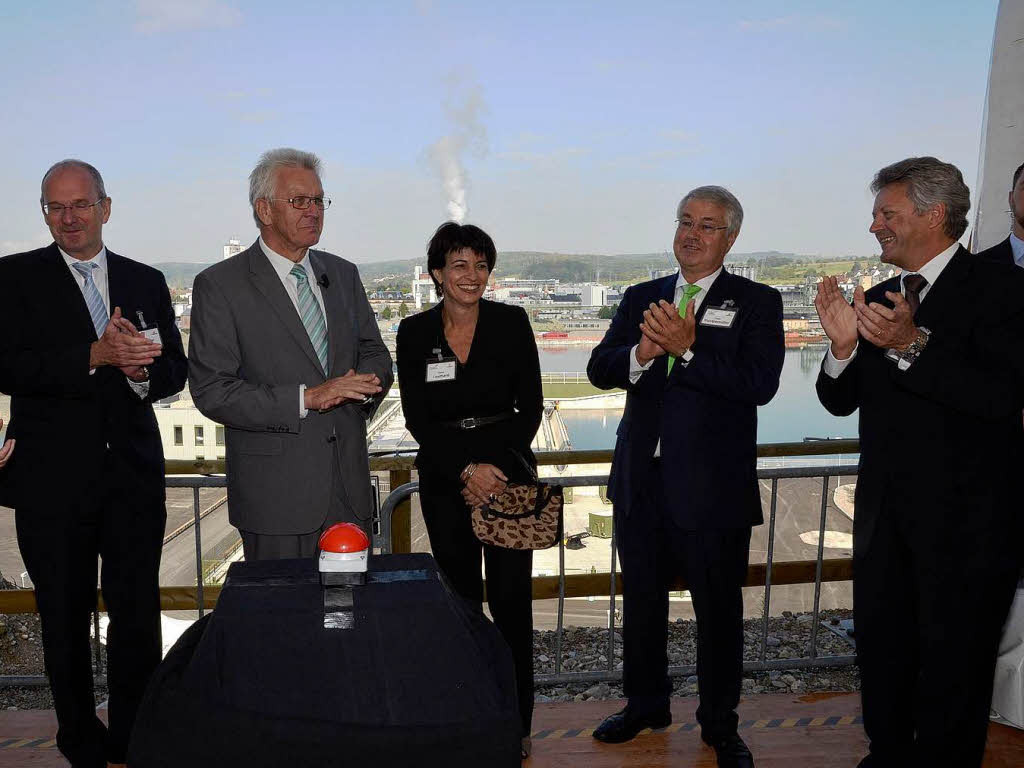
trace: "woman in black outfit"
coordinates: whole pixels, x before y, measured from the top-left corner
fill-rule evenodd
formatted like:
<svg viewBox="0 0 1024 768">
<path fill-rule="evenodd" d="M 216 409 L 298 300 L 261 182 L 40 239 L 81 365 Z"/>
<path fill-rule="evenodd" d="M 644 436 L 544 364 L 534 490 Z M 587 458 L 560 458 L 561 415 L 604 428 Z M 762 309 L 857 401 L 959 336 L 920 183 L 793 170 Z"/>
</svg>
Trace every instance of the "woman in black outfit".
<svg viewBox="0 0 1024 768">
<path fill-rule="evenodd" d="M 524 758 L 528 752 L 533 705 L 531 576 L 533 553 L 483 545 L 475 538 L 470 521 L 470 507 L 503 490 L 506 482 L 527 482 L 537 463 L 530 447 L 541 422 L 543 401 L 538 354 L 531 326 L 524 309 L 481 299 L 497 257 L 493 240 L 478 227 L 449 222 L 437 229 L 428 246 L 428 269 L 443 299 L 436 307 L 402 320 L 397 335 L 397 361 L 402 403 L 407 427 L 420 446 L 417 459 L 422 510 L 435 560 L 455 590 L 469 600 L 482 603 L 481 551 L 486 572 L 488 605 L 495 623 L 513 652 L 522 725 Z"/>
</svg>

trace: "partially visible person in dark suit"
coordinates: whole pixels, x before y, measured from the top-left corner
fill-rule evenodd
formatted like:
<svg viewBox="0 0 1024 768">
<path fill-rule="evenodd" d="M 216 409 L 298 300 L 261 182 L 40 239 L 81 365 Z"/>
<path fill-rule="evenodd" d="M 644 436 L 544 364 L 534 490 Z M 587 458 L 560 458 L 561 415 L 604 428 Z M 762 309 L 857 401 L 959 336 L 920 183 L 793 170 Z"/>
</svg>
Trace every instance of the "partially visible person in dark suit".
<svg viewBox="0 0 1024 768">
<path fill-rule="evenodd" d="M 621 388 L 627 391 L 607 491 L 614 504 L 614 522 L 624 588 L 624 689 L 628 706 L 605 720 L 594 732 L 595 739 L 611 743 L 629 740 L 645 727 L 665 727 L 671 722 L 667 650 L 668 590 L 676 574 L 682 574 L 688 583 L 698 626 L 697 667 L 700 703 L 697 713 L 702 739 L 714 748 L 721 768 L 753 766 L 751 753 L 738 734 L 738 707 L 742 675 L 743 619 L 742 585 L 746 576 L 752 527 L 763 522 L 756 468 L 757 407 L 768 403 L 778 390 L 784 355 L 781 295 L 774 289 L 729 273 L 722 265 L 740 230 L 744 211 L 736 197 L 723 187 L 707 186 L 691 190 L 678 204 L 674 251 L 680 272 L 628 288 L 603 340 L 592 352 L 587 371 L 591 383 L 602 389 Z"/>
<path fill-rule="evenodd" d="M 533 707 L 532 598 L 532 552 L 480 544 L 471 529 L 470 508 L 501 492 L 508 481 L 527 482 L 537 463 L 530 447 L 541 422 L 543 402 L 538 353 L 528 317 L 523 309 L 481 299 L 497 259 L 493 239 L 478 227 L 447 222 L 438 229 L 428 245 L 428 269 L 442 299 L 435 307 L 402 320 L 397 335 L 397 365 L 406 426 L 420 445 L 416 460 L 423 516 L 437 564 L 460 596 L 482 603 L 481 553 L 487 580 L 487 600 L 494 622 L 512 649 L 522 724 L 524 758 L 528 752 Z"/>
<path fill-rule="evenodd" d="M 979 257 L 1004 263 L 1015 264 L 1020 267 L 1024 267 L 1024 162 L 1014 172 L 1010 191 L 1008 195 L 1008 202 L 1011 219 L 1011 231 L 1006 239 L 989 248 L 978 253 Z"/>
<path fill-rule="evenodd" d="M 115 254 L 103 245 L 102 229 L 112 210 L 100 173 L 88 163 L 69 159 L 52 166 L 43 177 L 40 198 L 43 216 L 55 242 L 44 248 L 0 258 L 0 391 L 11 395 L 11 424 L 17 431 L 16 445 L 2 471 L 15 512 L 18 544 L 34 589 L 41 620 L 44 655 L 58 721 L 57 746 L 74 767 L 93 768 L 124 763 L 130 731 L 149 676 L 161 659 L 158 571 L 166 518 L 164 464 L 161 438 L 151 403 L 183 390 L 188 368 L 164 277 L 156 269 Z M 96 717 L 89 637 L 90 613 L 96 604 L 97 557 L 102 557 L 101 584 L 109 618 L 108 643 L 109 728 Z"/>
<path fill-rule="evenodd" d="M 865 291 L 858 287 L 851 307 L 831 277 L 820 282 L 815 306 L 831 343 L 817 380 L 818 398 L 832 414 L 846 416 L 859 409 L 860 467 L 856 490 L 854 532 L 854 608 L 865 729 L 871 744 L 861 768 L 885 766 L 977 767 L 983 759 L 998 644 L 1022 562 L 1024 525 L 1015 478 L 1024 452 L 1024 271 L 973 256 L 957 243 L 966 228 L 970 194 L 957 167 L 930 157 L 909 158 L 879 170 L 872 183 L 875 198 L 870 230 L 881 246 L 881 260 L 900 268 L 903 273 Z"/>
</svg>

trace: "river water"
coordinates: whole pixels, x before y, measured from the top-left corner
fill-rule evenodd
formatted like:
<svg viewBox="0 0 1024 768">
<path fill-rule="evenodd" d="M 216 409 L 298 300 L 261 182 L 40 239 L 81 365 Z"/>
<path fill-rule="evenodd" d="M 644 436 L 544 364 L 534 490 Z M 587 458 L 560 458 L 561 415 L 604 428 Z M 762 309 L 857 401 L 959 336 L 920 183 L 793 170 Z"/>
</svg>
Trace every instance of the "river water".
<svg viewBox="0 0 1024 768">
<path fill-rule="evenodd" d="M 856 414 L 843 418 L 831 416 L 819 403 L 814 388 L 821 360 L 826 350 L 825 345 L 800 349 L 787 349 L 779 391 L 769 404 L 758 409 L 758 443 L 802 441 L 805 437 L 857 437 Z M 560 414 L 568 429 L 573 446 L 576 450 L 610 448 L 614 446 L 616 429 L 621 417 L 621 409 L 598 410 L 561 410 Z M 543 347 L 539 349 L 542 372 L 585 372 L 592 348 L 588 346 Z"/>
</svg>

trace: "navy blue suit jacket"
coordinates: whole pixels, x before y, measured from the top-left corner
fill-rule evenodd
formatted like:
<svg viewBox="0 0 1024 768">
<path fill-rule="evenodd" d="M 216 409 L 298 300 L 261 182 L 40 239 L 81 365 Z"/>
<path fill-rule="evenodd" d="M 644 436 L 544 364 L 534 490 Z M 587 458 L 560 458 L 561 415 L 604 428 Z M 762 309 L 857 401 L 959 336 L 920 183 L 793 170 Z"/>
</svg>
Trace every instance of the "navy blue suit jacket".
<svg viewBox="0 0 1024 768">
<path fill-rule="evenodd" d="M 1024 442 L 1021 414 L 1024 404 L 1024 270 L 975 255 L 960 247 L 922 301 L 914 322 L 932 331 L 927 345 L 910 369 L 902 372 L 879 348 L 861 338 L 856 356 L 836 380 L 821 369 L 816 386 L 819 400 L 832 415 L 847 416 L 859 409 L 860 467 L 855 495 L 854 560 L 868 551 L 879 518 L 886 514 L 942 526 L 950 539 L 950 551 L 936 554 L 937 560 L 947 556 L 956 567 L 966 567 L 968 552 L 957 551 L 963 536 L 970 537 L 969 556 L 1020 563 L 1024 518 L 1020 513 L 1018 485 L 1011 479 L 1019 475 Z M 864 300 L 893 307 L 885 292 L 900 292 L 899 276 L 868 289 Z"/>
<path fill-rule="evenodd" d="M 667 355 L 659 356 L 634 385 L 629 382 L 630 350 L 640 341 L 642 316 L 651 303 L 663 299 L 673 302 L 677 274 L 627 288 L 605 338 L 593 351 L 587 370 L 590 381 L 600 389 L 623 388 L 627 391 L 626 406 L 619 427 L 608 490 L 609 496 L 626 515 L 639 498 L 637 483 L 645 476 L 659 438 L 668 515 L 684 530 L 742 528 L 763 522 L 756 470 L 756 408 L 769 402 L 778 389 L 784 357 L 781 296 L 776 290 L 722 270 L 697 312 L 697 326 L 692 359 L 687 366 L 678 361 L 667 376 Z M 738 312 L 730 329 L 700 325 L 708 307 L 718 307 L 730 299 Z"/>
<path fill-rule="evenodd" d="M 1005 239 L 993 246 L 977 253 L 978 258 L 989 260 L 1010 265 L 1015 265 L 1012 248 L 1008 235 Z"/>
</svg>

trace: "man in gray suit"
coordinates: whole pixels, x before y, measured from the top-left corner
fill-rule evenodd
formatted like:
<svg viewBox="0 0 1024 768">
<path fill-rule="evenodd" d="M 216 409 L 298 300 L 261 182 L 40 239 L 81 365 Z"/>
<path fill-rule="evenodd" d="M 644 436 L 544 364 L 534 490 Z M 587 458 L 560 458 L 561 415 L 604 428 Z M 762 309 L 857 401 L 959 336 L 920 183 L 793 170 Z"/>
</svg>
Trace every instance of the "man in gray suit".
<svg viewBox="0 0 1024 768">
<path fill-rule="evenodd" d="M 368 531 L 372 510 L 365 425 L 392 384 L 392 359 L 383 342 L 354 264 L 328 253 L 311 249 L 319 240 L 329 199 L 324 197 L 317 156 L 289 148 L 266 151 L 250 176 L 250 204 L 261 236 L 249 249 L 202 271 L 195 279 L 189 350 L 191 395 L 202 414 L 225 425 L 230 522 L 240 530 L 246 560 L 313 556 L 320 533 L 335 521 L 355 522 Z"/>
</svg>

